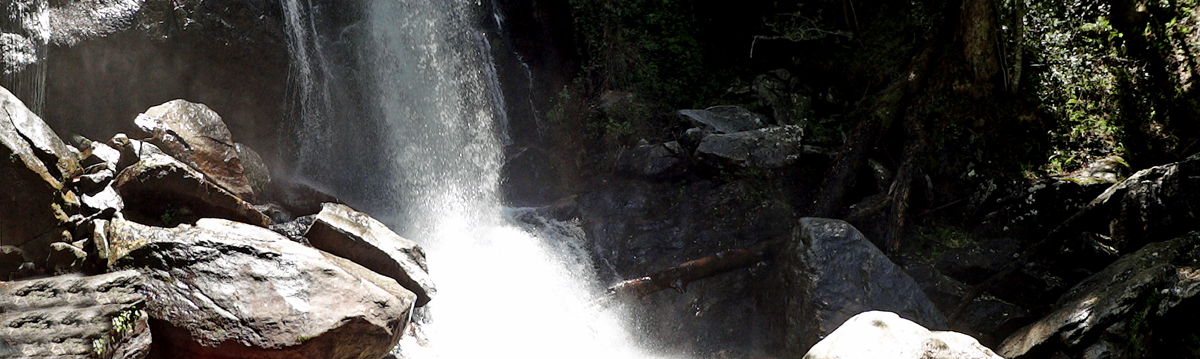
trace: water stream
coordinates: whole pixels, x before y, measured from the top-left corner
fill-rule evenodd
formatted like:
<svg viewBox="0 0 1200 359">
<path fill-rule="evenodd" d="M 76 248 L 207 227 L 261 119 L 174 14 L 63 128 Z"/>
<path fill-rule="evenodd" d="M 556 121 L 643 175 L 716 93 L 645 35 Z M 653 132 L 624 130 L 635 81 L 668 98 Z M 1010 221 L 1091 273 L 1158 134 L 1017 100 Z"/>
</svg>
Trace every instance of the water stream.
<svg viewBox="0 0 1200 359">
<path fill-rule="evenodd" d="M 583 235 L 577 224 L 541 218 L 527 209 L 503 209 L 498 192 L 506 126 L 505 108 L 487 37 L 478 28 L 480 5 L 472 1 L 426 0 L 370 0 L 363 3 L 363 18 L 327 34 L 312 20 L 318 11 L 332 11 L 308 0 L 285 0 L 285 12 L 293 60 L 293 117 L 301 139 L 319 150 L 298 153 L 296 175 L 342 195 L 363 187 L 355 181 L 384 181 L 371 193 L 357 196 L 375 196 L 373 214 L 426 248 L 431 273 L 439 289 L 420 326 L 423 338 L 410 337 L 397 349 L 407 358 L 608 358 L 645 357 L 626 330 L 620 307 L 596 304 L 603 291 L 582 248 Z M 323 155 L 348 149 L 363 136 L 346 136 L 344 130 L 364 127 L 376 130 L 368 147 L 380 161 L 337 171 L 320 170 Z M 333 38 L 354 39 L 357 76 L 347 81 L 336 77 L 334 69 L 348 65 L 333 62 L 331 42 Z M 332 89 L 363 92 L 355 101 L 340 104 Z M 366 116 L 346 117 L 334 110 L 343 106 L 358 106 Z"/>
</svg>

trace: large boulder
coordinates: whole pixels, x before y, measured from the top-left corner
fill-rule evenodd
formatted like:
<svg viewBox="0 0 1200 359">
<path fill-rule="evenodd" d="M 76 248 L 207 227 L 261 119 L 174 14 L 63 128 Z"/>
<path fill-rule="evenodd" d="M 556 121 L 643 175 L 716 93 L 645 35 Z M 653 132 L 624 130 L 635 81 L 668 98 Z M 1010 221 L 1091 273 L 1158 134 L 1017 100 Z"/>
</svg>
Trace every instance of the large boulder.
<svg viewBox="0 0 1200 359">
<path fill-rule="evenodd" d="M 740 107 L 734 106 L 716 106 L 705 109 L 688 109 L 676 111 L 677 116 L 706 131 L 729 134 L 762 128 L 766 126 L 763 116 Z"/>
<path fill-rule="evenodd" d="M 137 268 L 144 277 L 147 295 L 146 310 L 150 315 L 156 343 L 152 356 L 183 358 L 348 358 L 373 359 L 385 356 L 399 340 L 408 321 L 416 296 L 390 279 L 349 261 L 291 241 L 267 229 L 221 219 L 201 219 L 194 225 L 183 224 L 173 228 L 151 227 L 116 218 L 107 226 L 108 254 L 115 268 Z"/>
<path fill-rule="evenodd" d="M 918 324 L 900 317 L 894 313 L 879 311 L 868 311 L 850 318 L 827 337 L 816 344 L 804 355 L 803 359 L 870 359 L 879 358 L 902 359 L 925 359 L 946 358 L 969 359 L 1004 359 L 971 337 L 961 333 L 945 331 L 931 331 Z"/>
<path fill-rule="evenodd" d="M 681 173 L 686 165 L 686 153 L 680 144 L 676 140 L 662 144 L 641 144 L 620 154 L 615 165 L 617 171 L 629 175 L 648 178 L 660 178 L 669 177 Z"/>
<path fill-rule="evenodd" d="M 416 306 L 422 306 L 429 302 L 436 293 L 436 287 L 429 276 L 424 252 L 418 244 L 396 234 L 376 219 L 342 204 L 326 203 L 313 219 L 312 225 L 305 236 L 313 247 L 350 260 L 394 280 L 417 295 Z"/>
<path fill-rule="evenodd" d="M 844 221 L 819 218 L 801 218 L 779 256 L 778 263 L 783 287 L 784 329 L 785 350 L 798 354 L 830 333 L 849 318 L 864 311 L 879 310 L 894 312 L 905 318 L 929 327 L 940 329 L 947 327 L 946 320 L 913 279 L 890 260 L 855 228 Z"/>
<path fill-rule="evenodd" d="M 260 212 L 254 209 L 250 203 L 208 181 L 206 176 L 171 157 L 154 151 L 142 151 L 140 160 L 124 169 L 116 178 L 115 185 L 128 208 L 137 210 L 129 215 L 137 215 L 142 222 L 169 225 L 185 222 L 191 222 L 198 218 L 205 217 L 223 218 L 266 227 L 270 224 L 270 219 Z"/>
<path fill-rule="evenodd" d="M 1132 252 L 1157 239 L 1175 237 L 1195 228 L 1194 224 L 1200 217 L 1200 186 L 1200 154 L 1179 162 L 1150 168 L 1139 171 L 1123 181 L 1111 187 L 1095 200 L 1104 209 L 1102 213 L 1110 218 L 1109 228 L 1111 239 L 1110 245 L 1122 254 Z"/>
<path fill-rule="evenodd" d="M 0 282 L 0 356 L 23 358 L 145 358 L 150 349 L 151 337 L 146 314 L 143 310 L 144 302 L 141 274 L 136 271 L 121 271 L 93 276 L 62 276 L 14 282 Z M 4 345 L 10 346 L 9 352 L 5 354 Z"/>
<path fill-rule="evenodd" d="M 45 258 L 51 242 L 63 240 L 62 227 L 69 217 L 78 211 L 78 201 L 67 189 L 67 181 L 81 172 L 77 156 L 47 125 L 8 90 L 0 87 L 0 175 L 0 222 L 0 245 L 10 245 L 23 249 L 29 258 Z"/>
<path fill-rule="evenodd" d="M 218 114 L 205 105 L 181 100 L 173 100 L 146 110 L 135 119 L 135 124 L 150 136 L 146 141 L 155 145 L 169 155 L 207 175 L 217 186 L 247 201 L 254 201 L 255 195 L 248 180 L 236 145 L 229 130 Z"/>
<path fill-rule="evenodd" d="M 1200 304 L 1194 297 L 1200 290 L 1200 234 L 1192 233 L 1169 241 L 1152 243 L 1133 253 L 1125 256 L 1101 271 L 1083 280 L 1060 298 L 1048 315 L 1014 333 L 999 346 L 997 352 L 1007 358 L 1049 358 L 1057 352 L 1070 357 L 1103 358 L 1148 357 L 1179 357 L 1190 350 L 1192 356 L 1198 348 L 1192 342 L 1200 332 L 1194 325 L 1200 316 L 1197 310 Z"/>
<path fill-rule="evenodd" d="M 747 167 L 768 168 L 779 168 L 796 163 L 805 152 L 802 142 L 803 130 L 798 126 L 791 125 L 779 127 L 773 127 L 727 134 L 711 134 L 703 137 L 695 151 L 695 156 L 698 161 L 720 168 L 742 168 Z"/>
</svg>

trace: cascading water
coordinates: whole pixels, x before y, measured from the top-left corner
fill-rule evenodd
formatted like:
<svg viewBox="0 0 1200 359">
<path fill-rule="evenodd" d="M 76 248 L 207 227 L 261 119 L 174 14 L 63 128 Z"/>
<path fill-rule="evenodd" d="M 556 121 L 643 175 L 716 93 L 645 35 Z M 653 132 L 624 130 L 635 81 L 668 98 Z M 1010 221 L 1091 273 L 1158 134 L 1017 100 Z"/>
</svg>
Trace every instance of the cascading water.
<svg viewBox="0 0 1200 359">
<path fill-rule="evenodd" d="M 581 249 L 582 233 L 574 224 L 542 219 L 528 210 L 502 208 L 497 190 L 502 162 L 503 97 L 496 93 L 498 82 L 483 35 L 474 26 L 478 4 L 467 1 L 427 0 L 367 0 L 360 19 L 331 34 L 318 33 L 311 18 L 323 9 L 307 0 L 286 0 L 285 10 L 293 58 L 293 98 L 303 110 L 293 115 L 300 137 L 313 136 L 321 150 L 299 152 L 297 175 L 322 184 L 343 197 L 360 187 L 355 181 L 386 181 L 387 186 L 373 194 L 388 196 L 390 205 L 369 209 L 403 235 L 421 243 L 426 248 L 430 271 L 440 290 L 428 307 L 431 319 L 422 325 L 428 344 L 409 339 L 399 349 L 405 357 L 468 358 L 499 357 L 548 358 L 614 358 L 643 356 L 624 330 L 619 310 L 594 304 L 604 291 L 595 282 L 592 266 Z M 322 51 L 321 41 L 357 32 L 356 57 L 360 62 L 361 102 L 337 104 L 328 84 L 341 81 L 321 69 L 339 68 Z M 379 142 L 369 144 L 388 161 L 368 167 L 347 168 L 341 172 L 306 168 L 323 162 L 322 152 L 345 150 L 340 143 L 362 139 L 341 135 L 339 129 L 361 126 L 380 129 Z M 340 118 L 332 108 L 355 106 L 369 109 L 363 118 Z M 527 225 L 525 229 L 512 224 L 514 218 Z"/>
</svg>

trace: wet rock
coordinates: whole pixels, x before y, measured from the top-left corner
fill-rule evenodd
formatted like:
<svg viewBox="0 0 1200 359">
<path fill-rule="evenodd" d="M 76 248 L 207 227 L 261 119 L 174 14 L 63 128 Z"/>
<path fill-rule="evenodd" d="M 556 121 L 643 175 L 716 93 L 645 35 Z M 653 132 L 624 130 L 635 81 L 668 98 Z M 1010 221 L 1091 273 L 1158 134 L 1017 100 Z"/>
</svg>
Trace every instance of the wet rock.
<svg viewBox="0 0 1200 359">
<path fill-rule="evenodd" d="M 339 199 L 322 190 L 301 182 L 291 181 L 285 178 L 273 180 L 268 188 L 267 196 L 270 203 L 276 204 L 283 208 L 287 215 L 296 217 L 315 214 L 321 211 L 323 203 L 342 203 Z"/>
<path fill-rule="evenodd" d="M 722 134 L 728 134 L 765 128 L 766 122 L 762 116 L 740 107 L 734 106 L 715 106 L 705 109 L 689 109 L 676 111 L 676 115 L 698 127 L 711 132 Z"/>
<path fill-rule="evenodd" d="M 240 143 L 235 143 L 236 151 L 244 169 L 246 178 L 256 198 L 261 199 L 262 195 L 266 193 L 268 185 L 271 183 L 271 176 L 268 168 L 264 161 L 258 153 L 248 146 Z"/>
<path fill-rule="evenodd" d="M 116 219 L 108 226 L 109 254 L 116 268 L 137 268 L 144 277 L 147 295 L 146 310 L 155 329 L 155 357 L 328 358 L 374 358 L 386 355 L 399 340 L 417 296 L 392 280 L 346 260 L 291 241 L 267 229 L 226 220 L 205 218 L 194 226 L 185 224 L 172 228 L 153 227 Z"/>
<path fill-rule="evenodd" d="M 350 260 L 383 275 L 394 279 L 401 285 L 417 295 L 416 306 L 423 306 L 431 300 L 436 293 L 436 287 L 429 276 L 424 252 L 419 245 L 394 233 L 380 222 L 363 213 L 341 204 L 327 203 L 315 217 L 312 225 L 305 236 L 313 247 Z"/>
<path fill-rule="evenodd" d="M 746 167 L 769 168 L 780 168 L 797 162 L 805 152 L 802 143 L 803 130 L 797 126 L 783 126 L 726 134 L 713 134 L 705 136 L 696 149 L 695 156 L 699 162 L 720 168 L 741 168 Z"/>
<path fill-rule="evenodd" d="M 616 162 L 617 171 L 630 175 L 648 178 L 661 178 L 679 174 L 683 170 L 685 163 L 683 148 L 676 142 L 672 141 L 667 143 L 651 145 L 647 144 L 640 145 L 622 153 Z"/>
<path fill-rule="evenodd" d="M 890 260 L 855 228 L 844 221 L 818 218 L 801 218 L 779 256 L 780 277 L 784 286 L 782 307 L 786 309 L 784 342 L 788 352 L 798 353 L 827 335 L 853 315 L 870 310 L 891 311 L 929 327 L 947 328 L 946 320 L 913 279 Z"/>
<path fill-rule="evenodd" d="M 569 182 L 570 175 L 567 171 L 572 167 L 561 154 L 554 153 L 535 147 L 511 147 L 506 149 L 505 162 L 500 172 L 504 182 L 502 189 L 505 203 L 512 206 L 540 206 L 566 196 L 570 193 Z"/>
<path fill-rule="evenodd" d="M 71 358 L 145 358 L 150 348 L 151 336 L 144 307 L 143 286 L 140 273 L 136 271 L 121 271 L 93 276 L 72 275 L 13 282 L 0 282 L 0 337 L 12 350 L 5 357 L 33 358 L 44 357 Z"/>
<path fill-rule="evenodd" d="M 204 105 L 180 100 L 174 100 L 146 110 L 135 119 L 135 124 L 150 136 L 146 141 L 155 145 L 169 155 L 208 176 L 214 184 L 246 201 L 254 201 L 255 197 L 231 134 L 219 115 Z"/>
<path fill-rule="evenodd" d="M 6 89 L 0 88 L 0 135 L 0 190 L 0 245 L 11 245 L 22 249 L 31 258 L 44 258 L 49 250 L 49 244 L 59 239 L 57 233 L 71 215 L 78 211 L 77 199 L 67 193 L 65 187 L 68 179 L 81 173 L 77 155 L 38 117 Z"/>
<path fill-rule="evenodd" d="M 971 359 L 1004 359 L 968 335 L 945 331 L 931 331 L 894 313 L 881 311 L 868 311 L 850 318 L 828 336 L 815 345 L 804 355 L 804 359 L 869 359 L 873 358 L 920 359 L 948 358 Z"/>
<path fill-rule="evenodd" d="M 316 215 L 301 216 L 291 221 L 273 224 L 268 228 L 296 242 L 312 246 L 305 236 L 315 220 Z"/>
<path fill-rule="evenodd" d="M 1169 241 L 1152 243 L 1133 253 L 1123 257 L 1103 270 L 1081 281 L 1059 299 L 1050 313 L 1008 337 L 998 348 L 998 353 L 1008 358 L 1034 358 L 1047 357 L 1056 352 L 1071 357 L 1124 357 L 1135 354 L 1144 357 L 1176 357 L 1173 345 L 1186 342 L 1188 335 L 1196 336 L 1197 331 L 1185 323 L 1197 317 L 1195 309 L 1200 303 L 1194 298 L 1200 290 L 1200 234 L 1192 233 Z M 1162 340 L 1178 336 L 1178 340 Z"/>
<path fill-rule="evenodd" d="M 137 210 L 130 213 L 131 217 L 144 222 L 171 225 L 176 223 L 189 222 L 202 217 L 223 218 L 266 227 L 271 220 L 261 213 L 253 209 L 249 203 L 217 186 L 207 181 L 204 175 L 192 168 L 168 156 L 147 151 L 138 162 L 131 165 L 120 173 L 115 181 L 116 187 L 128 208 Z"/>
</svg>

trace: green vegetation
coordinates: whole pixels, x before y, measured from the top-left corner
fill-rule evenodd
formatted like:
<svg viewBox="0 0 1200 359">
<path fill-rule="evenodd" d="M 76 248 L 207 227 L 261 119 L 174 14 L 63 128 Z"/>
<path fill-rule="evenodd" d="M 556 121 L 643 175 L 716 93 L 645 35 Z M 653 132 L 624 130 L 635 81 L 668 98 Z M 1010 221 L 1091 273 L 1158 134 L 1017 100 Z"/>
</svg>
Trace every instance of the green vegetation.
<svg viewBox="0 0 1200 359">
<path fill-rule="evenodd" d="M 571 0 L 576 29 L 584 55 L 588 60 L 584 67 L 587 76 L 597 88 L 633 91 L 671 106 L 683 107 L 700 105 L 704 97 L 717 91 L 721 80 L 705 67 L 701 45 L 689 15 L 687 2 L 667 0 Z"/>
</svg>

